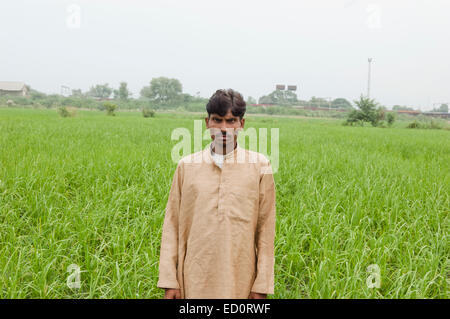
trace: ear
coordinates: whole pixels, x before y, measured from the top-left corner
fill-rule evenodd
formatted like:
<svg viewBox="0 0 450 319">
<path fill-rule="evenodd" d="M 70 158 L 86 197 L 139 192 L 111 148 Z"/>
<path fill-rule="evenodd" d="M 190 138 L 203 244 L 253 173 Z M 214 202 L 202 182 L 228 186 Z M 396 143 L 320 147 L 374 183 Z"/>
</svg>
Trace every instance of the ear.
<svg viewBox="0 0 450 319">
<path fill-rule="evenodd" d="M 241 125 L 242 129 L 244 128 L 245 120 L 245 119 L 244 117 L 241 121 Z"/>
<path fill-rule="evenodd" d="M 209 118 L 207 117 L 205 117 L 205 120 L 206 128 L 209 128 Z"/>
</svg>

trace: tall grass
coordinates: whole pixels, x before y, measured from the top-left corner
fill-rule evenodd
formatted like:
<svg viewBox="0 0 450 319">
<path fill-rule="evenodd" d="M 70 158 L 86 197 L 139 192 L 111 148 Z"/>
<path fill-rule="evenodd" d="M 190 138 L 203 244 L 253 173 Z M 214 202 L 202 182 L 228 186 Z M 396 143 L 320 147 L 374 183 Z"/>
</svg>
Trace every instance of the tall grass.
<svg viewBox="0 0 450 319">
<path fill-rule="evenodd" d="M 116 117 L 108 117 L 100 112 L 79 111 L 76 118 L 60 118 L 55 110 L 0 109 L 0 298 L 161 298 L 162 291 L 156 288 L 160 239 L 165 206 L 175 165 L 171 160 L 170 151 L 176 141 L 170 142 L 171 131 L 176 127 L 194 128 L 192 120 L 202 117 L 171 114 L 157 114 L 151 118 L 143 118 L 140 113 L 118 112 Z M 277 217 L 275 298 L 448 298 L 449 254 L 448 232 L 450 139 L 447 130 L 409 130 L 402 128 L 342 127 L 338 120 L 268 119 L 249 115 L 245 127 L 280 127 L 280 165 L 275 177 L 277 192 Z M 81 269 L 81 289 L 71 289 L 66 286 L 67 266 L 77 264 Z M 381 287 L 371 289 L 366 286 L 367 268 L 371 264 L 379 265 L 381 272 Z"/>
</svg>

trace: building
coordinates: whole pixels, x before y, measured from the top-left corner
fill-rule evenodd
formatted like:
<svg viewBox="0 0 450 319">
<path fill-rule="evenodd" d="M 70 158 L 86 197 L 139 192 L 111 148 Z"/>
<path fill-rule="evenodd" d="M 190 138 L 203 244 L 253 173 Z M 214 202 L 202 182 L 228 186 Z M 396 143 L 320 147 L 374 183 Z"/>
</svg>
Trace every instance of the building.
<svg viewBox="0 0 450 319">
<path fill-rule="evenodd" d="M 1 81 L 0 81 L 0 95 L 6 95 L 23 96 L 27 96 L 28 92 L 28 90 L 24 82 Z"/>
</svg>

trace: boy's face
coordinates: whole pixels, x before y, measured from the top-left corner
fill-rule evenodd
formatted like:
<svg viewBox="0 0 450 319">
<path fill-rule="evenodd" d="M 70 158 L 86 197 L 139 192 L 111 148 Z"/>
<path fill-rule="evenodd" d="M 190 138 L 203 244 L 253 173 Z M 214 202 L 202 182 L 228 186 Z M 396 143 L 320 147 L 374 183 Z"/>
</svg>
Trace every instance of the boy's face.
<svg viewBox="0 0 450 319">
<path fill-rule="evenodd" d="M 231 112 L 230 108 L 227 113 L 223 117 L 215 113 L 210 114 L 210 117 L 205 117 L 206 125 L 207 129 L 210 129 L 211 137 L 215 146 L 222 146 L 228 148 L 230 145 L 232 151 L 237 140 L 237 135 L 240 130 L 244 128 L 245 119 L 240 119 L 239 116 L 234 116 Z"/>
</svg>

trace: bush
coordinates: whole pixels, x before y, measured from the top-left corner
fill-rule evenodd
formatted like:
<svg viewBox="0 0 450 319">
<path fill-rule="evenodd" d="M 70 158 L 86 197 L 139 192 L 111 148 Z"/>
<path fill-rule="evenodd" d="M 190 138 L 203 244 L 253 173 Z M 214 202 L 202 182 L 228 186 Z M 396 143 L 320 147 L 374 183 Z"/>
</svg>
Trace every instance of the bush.
<svg viewBox="0 0 450 319">
<path fill-rule="evenodd" d="M 117 105 L 113 103 L 109 102 L 104 102 L 106 103 L 103 103 L 104 108 L 106 111 L 108 116 L 115 116 L 114 110 L 115 111 L 117 109 Z"/>
<path fill-rule="evenodd" d="M 419 115 L 417 119 L 407 125 L 407 128 L 429 129 L 442 129 L 446 126 L 444 120 L 434 119 L 436 118 L 431 118 L 421 115 Z"/>
<path fill-rule="evenodd" d="M 358 110 L 351 110 L 353 111 L 349 112 L 346 122 L 346 125 L 350 125 L 353 126 L 353 124 L 358 124 L 362 126 L 363 126 L 365 118 L 362 112 Z"/>
<path fill-rule="evenodd" d="M 373 99 L 368 98 L 361 95 L 359 100 L 355 100 L 354 102 L 359 109 L 360 110 L 354 110 L 349 113 L 347 120 L 349 124 L 360 122 L 362 126 L 364 122 L 370 122 L 373 126 L 377 126 L 378 122 L 384 119 L 384 108 L 378 107 L 378 103 Z"/>
<path fill-rule="evenodd" d="M 148 107 L 144 107 L 142 110 L 143 117 L 147 118 L 150 117 L 154 117 L 155 113 L 156 112 L 152 109 Z"/>
<path fill-rule="evenodd" d="M 386 116 L 386 118 L 388 126 L 392 126 L 392 125 L 395 121 L 396 118 L 394 113 L 390 112 L 392 113 L 388 113 Z"/>
<path fill-rule="evenodd" d="M 69 107 L 63 106 L 58 108 L 58 112 L 61 117 L 74 117 L 76 114 L 76 109 L 72 107 Z"/>
<path fill-rule="evenodd" d="M 419 122 L 415 120 L 406 126 L 408 127 L 406 128 L 421 128 L 421 126 Z"/>
<path fill-rule="evenodd" d="M 47 100 L 43 100 L 41 104 L 47 108 L 52 108 L 52 107 L 54 104 L 54 102 L 50 100 L 46 99 Z"/>
</svg>

